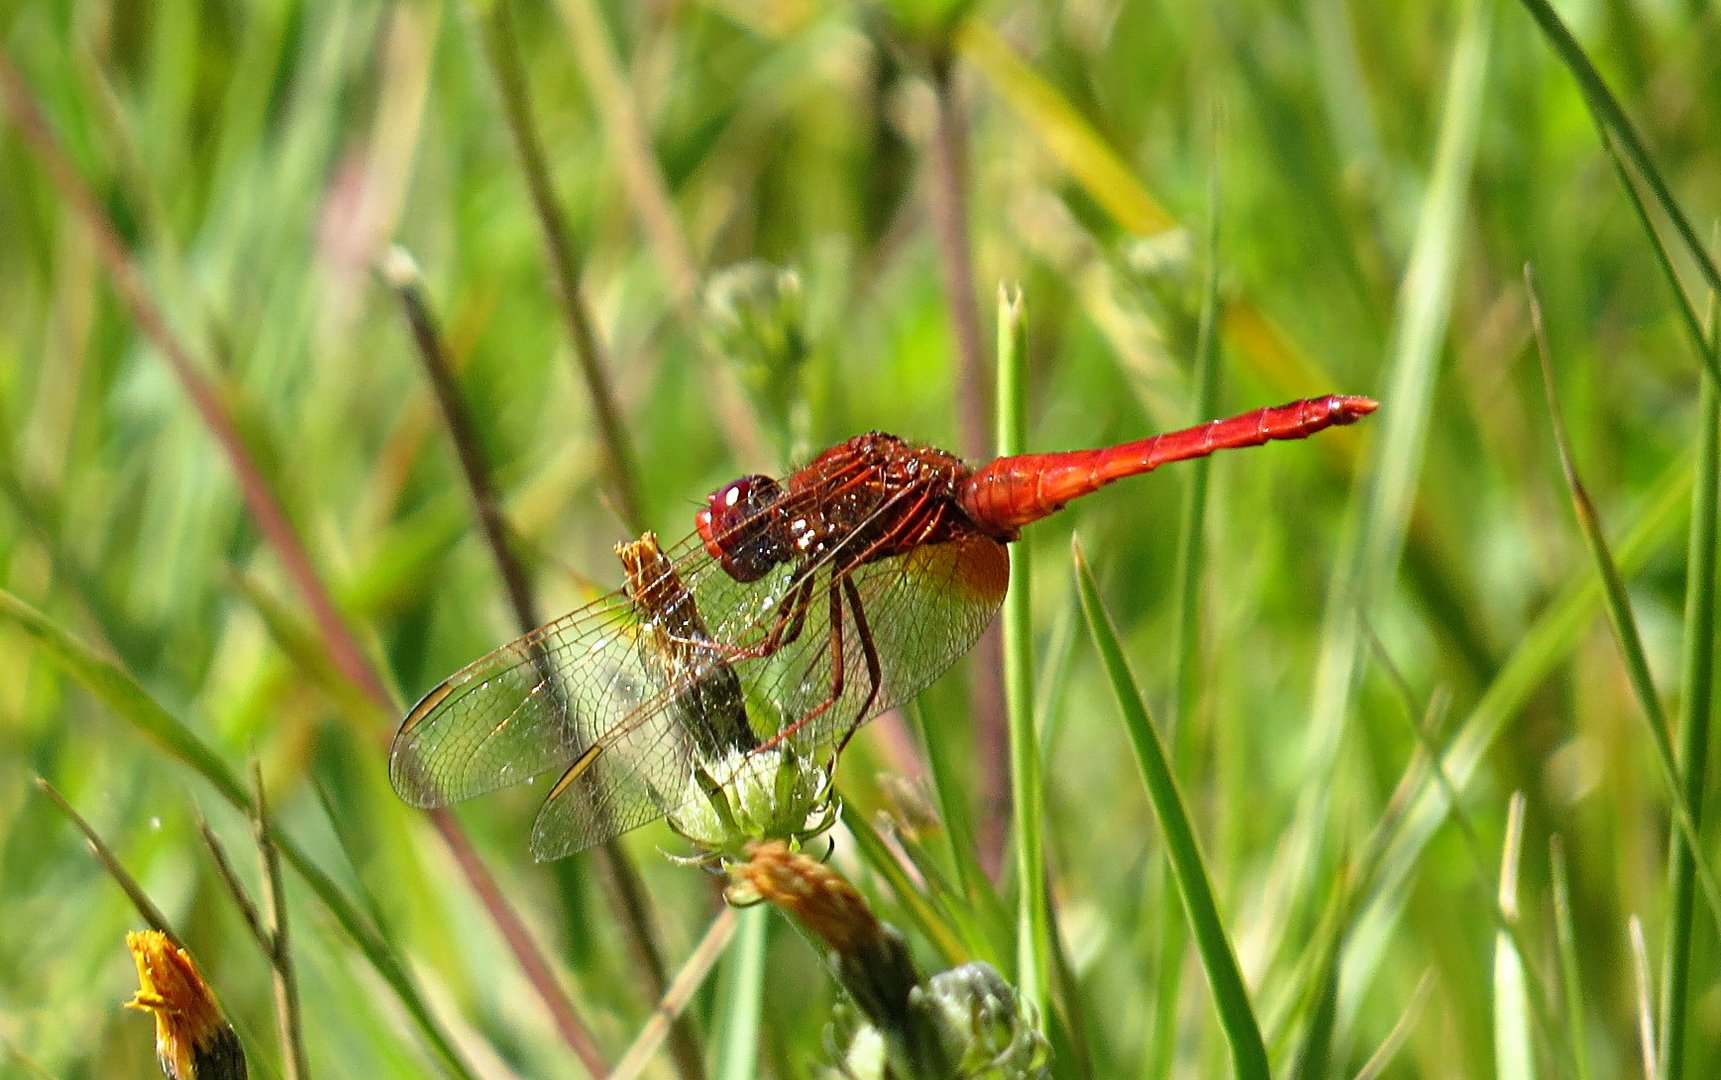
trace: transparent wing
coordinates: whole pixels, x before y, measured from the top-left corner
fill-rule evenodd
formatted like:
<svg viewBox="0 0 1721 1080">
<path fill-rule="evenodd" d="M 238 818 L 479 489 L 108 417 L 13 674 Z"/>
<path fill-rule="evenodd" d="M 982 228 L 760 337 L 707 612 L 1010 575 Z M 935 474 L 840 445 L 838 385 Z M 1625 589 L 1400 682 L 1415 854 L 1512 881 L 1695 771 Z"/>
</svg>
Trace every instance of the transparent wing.
<svg viewBox="0 0 1721 1080">
<path fill-rule="evenodd" d="M 735 582 L 689 537 L 668 554 L 708 630 L 694 648 L 666 649 L 654 621 L 622 592 L 609 594 L 483 657 L 433 689 L 409 713 L 394 741 L 389 772 L 396 791 L 414 806 L 443 806 L 554 771 L 561 774 L 534 825 L 531 848 L 538 859 L 554 859 L 595 845 L 680 807 L 688 800 L 695 765 L 702 765 L 720 786 L 730 781 L 719 765 L 723 746 L 752 746 L 801 721 L 790 742 L 814 759 L 834 751 L 857 725 L 920 691 L 972 646 L 1001 603 L 1007 579 L 1008 557 L 999 543 L 976 536 L 853 567 L 854 552 L 838 547 L 816 566 L 783 565 L 756 583 Z M 765 648 L 774 631 L 785 637 L 778 648 Z"/>
<path fill-rule="evenodd" d="M 701 612 L 727 614 L 712 626 L 712 660 L 607 735 L 551 794 L 533 827 L 532 854 L 546 860 L 572 854 L 683 806 L 700 792 L 690 781 L 696 760 L 720 787 L 732 778 L 710 755 L 697 754 L 688 733 L 715 709 L 744 709 L 744 722 L 763 741 L 819 710 L 788 741 L 813 761 L 833 753 L 858 725 L 919 692 L 969 650 L 998 610 L 1008 578 L 1008 558 L 1002 544 L 976 536 L 918 549 L 832 576 L 835 558 L 812 570 L 813 587 L 804 594 L 794 590 L 792 568 L 782 568 L 760 582 L 743 585 L 720 573 L 705 575 L 694 589 Z M 793 640 L 764 655 L 754 654 L 780 616 L 805 620 Z M 840 666 L 831 661 L 840 636 Z M 833 584 L 841 603 L 832 606 Z"/>
<path fill-rule="evenodd" d="M 597 741 L 630 716 L 649 731 L 642 712 L 667 706 L 663 673 L 651 651 L 651 640 L 633 603 L 618 590 L 501 647 L 456 673 L 425 695 L 408 714 L 394 740 L 390 760 L 390 781 L 404 800 L 419 807 L 443 806 L 570 766 Z M 677 549 L 689 579 L 721 571 L 689 540 Z"/>
<path fill-rule="evenodd" d="M 819 711 L 790 739 L 799 751 L 811 755 L 831 752 L 860 724 L 917 694 L 971 649 L 1000 606 L 1008 577 L 1008 558 L 1003 545 L 978 535 L 951 542 L 913 548 L 906 554 L 865 564 L 845 575 L 851 588 L 836 587 L 839 602 L 833 603 L 831 575 L 820 569 L 802 633 L 796 640 L 752 665 L 750 701 L 755 727 L 776 733 Z M 840 665 L 832 662 L 840 641 Z"/>
</svg>

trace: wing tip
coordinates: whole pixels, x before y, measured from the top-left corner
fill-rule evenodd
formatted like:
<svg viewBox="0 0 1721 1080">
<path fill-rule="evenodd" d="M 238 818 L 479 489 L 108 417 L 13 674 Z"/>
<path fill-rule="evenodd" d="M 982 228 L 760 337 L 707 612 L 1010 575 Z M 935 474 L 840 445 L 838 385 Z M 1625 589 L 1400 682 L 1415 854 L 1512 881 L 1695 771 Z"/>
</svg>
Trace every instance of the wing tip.
<svg viewBox="0 0 1721 1080">
<path fill-rule="evenodd" d="M 389 779 L 396 793 L 408 805 L 422 809 L 444 806 L 449 802 L 439 790 L 439 786 L 432 780 L 416 750 L 413 734 L 455 690 L 453 680 L 445 680 L 425 694 L 406 715 L 392 742 L 389 758 Z"/>
</svg>

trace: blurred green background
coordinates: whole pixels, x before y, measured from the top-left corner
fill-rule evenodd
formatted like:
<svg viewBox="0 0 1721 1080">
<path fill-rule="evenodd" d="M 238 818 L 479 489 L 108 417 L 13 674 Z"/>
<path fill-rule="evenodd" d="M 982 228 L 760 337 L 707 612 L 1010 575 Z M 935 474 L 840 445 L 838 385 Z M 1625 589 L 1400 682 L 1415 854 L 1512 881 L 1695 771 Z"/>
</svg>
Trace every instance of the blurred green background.
<svg viewBox="0 0 1721 1080">
<path fill-rule="evenodd" d="M 962 450 L 961 376 L 935 210 L 938 87 L 947 75 L 968 166 L 960 183 L 988 379 L 998 283 L 1021 283 L 1028 307 L 1028 448 L 1091 446 L 1195 422 L 1200 306 L 1214 282 L 1221 412 L 1336 391 L 1379 397 L 1382 411 L 1357 428 L 1214 460 L 1202 535 L 1195 645 L 1179 684 L 1187 465 L 1110 489 L 1033 528 L 1029 551 L 1053 909 L 1068 977 L 1056 991 L 1057 1076 L 1219 1075 L 1231 1060 L 1165 872 L 1162 842 L 1075 600 L 1068 536 L 1081 542 L 1173 758 L 1276 1072 L 1313 1076 L 1641 1075 L 1640 1009 L 1664 1032 L 1668 966 L 1689 966 L 1671 1075 L 1721 1071 L 1721 995 L 1713 915 L 1698 897 L 1690 940 L 1671 933 L 1692 893 L 1670 870 L 1672 797 L 1608 622 L 1557 459 L 1533 348 L 1523 265 L 1533 263 L 1575 459 L 1621 562 L 1654 687 L 1670 723 L 1686 723 L 1692 675 L 1714 652 L 1686 610 L 1691 482 L 1700 465 L 1699 351 L 1583 97 L 1525 3 L 1135 2 L 825 5 L 785 0 L 503 2 L 520 69 L 634 458 L 644 524 L 679 538 L 707 490 L 872 427 Z M 20 127 L 16 93 L 0 130 L 0 586 L 120 666 L 238 770 L 257 756 L 281 824 L 348 893 L 369 900 L 460 1055 L 481 1075 L 571 1075 L 580 1070 L 442 842 L 387 786 L 385 748 L 406 702 L 516 631 L 397 299 L 374 270 L 391 243 L 417 260 L 546 618 L 620 582 L 610 546 L 627 537 L 496 78 L 495 9 L 483 3 L 0 2 L 3 50 L 95 201 L 83 210 Z M 267 966 L 213 872 L 194 825 L 205 814 L 255 891 L 247 822 L 205 780 L 86 689 L 8 616 L 0 643 L 0 1073 L 76 1077 L 154 1076 L 148 1019 L 118 1008 L 136 986 L 121 936 L 140 919 L 31 777 L 63 789 L 185 935 L 264 1077 L 279 1075 Z M 1699 236 L 1721 212 L 1721 13 L 1701 1 L 1560 3 Z M 538 794 L 523 788 L 463 806 L 457 816 L 613 1063 L 649 1018 L 654 993 L 622 938 L 594 856 L 534 866 L 525 845 Z M 290 872 L 286 884 L 314 1075 L 430 1075 L 445 1066 L 328 909 Z M 774 923 L 761 982 L 723 964 L 688 1005 L 695 1045 L 730 1075 L 809 1075 L 835 991 L 806 941 Z M 377 709 L 344 675 L 210 429 L 103 263 L 90 212 L 106 221 L 272 487 L 397 706 Z M 965 664 L 921 700 L 953 832 L 920 837 L 947 875 L 918 885 L 951 911 L 984 908 L 949 882 L 1000 822 L 981 805 L 998 757 L 975 732 Z M 717 912 L 711 878 L 657 856 L 677 842 L 658 825 L 627 837 L 673 972 Z M 887 719 L 857 741 L 839 777 L 852 809 L 869 821 L 889 805 L 881 773 L 917 769 L 918 727 Z M 781 342 L 722 303 L 753 260 L 795 272 L 792 297 L 756 318 L 793 321 L 806 350 L 793 378 L 761 371 Z M 946 966 L 878 862 L 841 837 L 832 861 L 905 931 L 927 968 Z M 1633 175 L 1697 310 L 1706 287 L 1661 202 Z M 1515 896 L 1498 895 L 1509 797 L 1525 798 Z M 1459 814 L 1442 816 L 1413 722 L 1443 748 Z M 1564 845 L 1572 948 L 1561 964 L 1549 840 Z M 755 995 L 763 1027 L 738 1058 L 716 1050 Z M 1008 919 L 966 945 L 1010 967 Z M 1648 990 L 1633 960 L 1630 919 L 1642 920 Z M 647 1075 L 689 1075 L 660 1055 Z"/>
</svg>

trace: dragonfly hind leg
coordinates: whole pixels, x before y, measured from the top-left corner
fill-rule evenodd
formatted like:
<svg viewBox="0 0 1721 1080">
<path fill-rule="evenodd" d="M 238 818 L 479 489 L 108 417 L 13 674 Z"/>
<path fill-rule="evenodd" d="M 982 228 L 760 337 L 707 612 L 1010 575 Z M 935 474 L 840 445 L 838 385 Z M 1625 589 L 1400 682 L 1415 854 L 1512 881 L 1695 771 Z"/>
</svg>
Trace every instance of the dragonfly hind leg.
<svg viewBox="0 0 1721 1080">
<path fill-rule="evenodd" d="M 847 675 L 844 660 L 843 607 L 847 605 L 855 618 L 855 627 L 868 677 L 868 691 L 853 720 L 844 732 L 834 754 L 840 754 L 866 717 L 879 692 L 882 679 L 882 667 L 857 590 L 851 578 L 843 576 L 829 587 L 829 600 L 831 673 L 829 692 L 821 702 L 759 745 L 759 750 L 773 749 L 791 738 L 839 703 L 846 688 Z"/>
</svg>

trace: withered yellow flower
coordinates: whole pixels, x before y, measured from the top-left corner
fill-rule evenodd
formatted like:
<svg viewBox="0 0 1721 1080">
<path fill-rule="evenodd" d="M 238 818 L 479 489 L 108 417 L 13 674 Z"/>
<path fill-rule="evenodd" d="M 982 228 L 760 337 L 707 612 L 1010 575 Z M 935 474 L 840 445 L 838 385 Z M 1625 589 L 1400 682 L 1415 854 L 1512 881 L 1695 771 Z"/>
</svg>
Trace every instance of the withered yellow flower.
<svg viewBox="0 0 1721 1080">
<path fill-rule="evenodd" d="M 125 1006 L 154 1014 L 156 1025 L 156 1051 L 161 1068 L 171 1080 L 244 1080 L 247 1074 L 244 1050 L 187 950 L 175 946 L 167 934 L 158 929 L 128 933 L 125 940 L 135 962 L 141 987 Z"/>
</svg>

